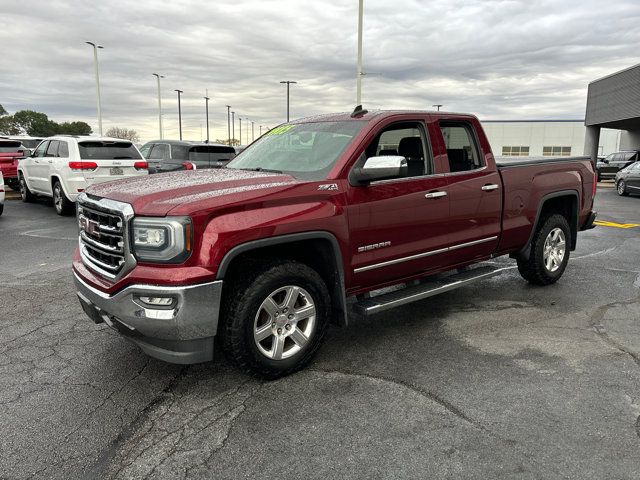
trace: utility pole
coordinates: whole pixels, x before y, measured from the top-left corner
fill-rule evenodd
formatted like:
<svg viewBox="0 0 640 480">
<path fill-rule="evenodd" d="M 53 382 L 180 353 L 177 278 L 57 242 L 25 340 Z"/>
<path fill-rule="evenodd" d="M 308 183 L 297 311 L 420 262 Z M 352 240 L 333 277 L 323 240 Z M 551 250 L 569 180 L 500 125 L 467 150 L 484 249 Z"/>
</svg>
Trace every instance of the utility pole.
<svg viewBox="0 0 640 480">
<path fill-rule="evenodd" d="M 161 92 L 161 86 L 160 79 L 165 77 L 161 75 L 154 73 L 151 75 L 156 76 L 157 80 L 158 98 L 159 120 L 159 132 L 160 138 L 162 141 L 163 137 L 163 132 L 162 115 Z"/>
<path fill-rule="evenodd" d="M 262 135 L 262 125 L 259 126 L 260 138 Z"/>
<path fill-rule="evenodd" d="M 249 119 L 247 118 L 245 118 L 246 124 L 246 135 L 247 141 L 246 143 L 248 146 L 249 142 Z"/>
<path fill-rule="evenodd" d="M 184 92 L 178 89 L 173 90 L 177 92 L 178 102 L 179 125 L 179 139 L 181 140 L 183 139 L 182 134 L 181 113 L 181 94 Z"/>
<path fill-rule="evenodd" d="M 280 81 L 281 84 L 286 84 L 287 86 L 287 122 L 289 122 L 290 118 L 290 84 L 297 84 L 297 82 L 296 81 L 292 81 L 286 80 L 288 81 Z"/>
<path fill-rule="evenodd" d="M 101 100 L 99 80 L 99 69 L 98 60 L 97 49 L 103 49 L 104 47 L 96 44 L 92 42 L 85 42 L 93 47 L 94 59 L 95 76 L 96 84 L 97 108 L 98 123 L 99 127 L 99 133 L 101 137 L 103 133 L 102 125 L 101 104 Z"/>
<path fill-rule="evenodd" d="M 251 125 L 252 139 L 252 143 L 255 139 L 254 132 L 254 121 L 251 121 Z"/>
<path fill-rule="evenodd" d="M 435 104 L 431 106 L 436 107 L 437 107 L 437 111 L 440 111 L 440 108 L 444 105 L 442 104 Z"/>
<path fill-rule="evenodd" d="M 242 121 L 241 117 L 238 117 L 239 121 L 239 145 L 241 145 L 242 141 Z"/>
<path fill-rule="evenodd" d="M 205 101 L 206 113 L 206 142 L 209 143 L 209 109 L 208 107 L 210 98 L 208 96 L 208 90 L 206 90 L 206 96 L 204 97 Z"/>
<path fill-rule="evenodd" d="M 226 105 L 228 112 L 227 110 L 228 124 L 228 145 L 231 146 L 231 133 L 230 114 L 230 110 L 231 106 L 230 105 Z"/>
<path fill-rule="evenodd" d="M 232 127 L 232 138 L 235 142 L 235 112 L 233 111 L 231 112 L 232 116 L 232 123 L 231 121 Z"/>
<path fill-rule="evenodd" d="M 357 58 L 357 75 L 356 98 L 356 105 L 362 105 L 362 87 L 363 65 L 362 67 L 363 59 L 363 49 L 362 45 L 363 39 L 363 0 L 359 0 L 358 28 L 358 35 Z"/>
</svg>

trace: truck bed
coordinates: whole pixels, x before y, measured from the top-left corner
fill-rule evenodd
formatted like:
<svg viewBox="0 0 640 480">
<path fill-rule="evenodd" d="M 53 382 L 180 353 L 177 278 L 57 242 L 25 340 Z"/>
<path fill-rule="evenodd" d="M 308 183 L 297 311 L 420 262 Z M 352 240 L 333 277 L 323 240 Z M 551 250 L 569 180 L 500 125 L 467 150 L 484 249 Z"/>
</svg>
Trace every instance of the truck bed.
<svg viewBox="0 0 640 480">
<path fill-rule="evenodd" d="M 562 163 L 578 161 L 590 160 L 589 156 L 553 157 L 544 156 L 526 157 L 496 156 L 495 158 L 496 164 L 498 168 L 505 168 L 529 165 L 533 165 L 553 163 Z"/>
</svg>

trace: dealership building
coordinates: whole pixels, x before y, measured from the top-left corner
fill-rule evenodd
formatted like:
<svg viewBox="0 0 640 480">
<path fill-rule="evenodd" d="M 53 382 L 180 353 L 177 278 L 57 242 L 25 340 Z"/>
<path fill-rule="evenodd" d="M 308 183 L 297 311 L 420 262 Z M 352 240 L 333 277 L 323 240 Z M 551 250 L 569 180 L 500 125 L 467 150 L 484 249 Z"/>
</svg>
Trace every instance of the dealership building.
<svg viewBox="0 0 640 480">
<path fill-rule="evenodd" d="M 588 86 L 587 101 L 585 119 L 567 120 L 487 120 L 482 122 L 493 151 L 496 155 L 513 156 L 578 156 L 587 155 L 593 158 L 622 150 L 640 150 L 640 64 L 593 81 Z"/>
<path fill-rule="evenodd" d="M 481 122 L 495 155 L 508 156 L 580 156 L 584 154 L 585 139 L 587 130 L 584 120 L 489 120 Z M 602 128 L 599 139 L 598 155 L 605 155 L 619 150 L 620 138 L 620 131 Z"/>
</svg>

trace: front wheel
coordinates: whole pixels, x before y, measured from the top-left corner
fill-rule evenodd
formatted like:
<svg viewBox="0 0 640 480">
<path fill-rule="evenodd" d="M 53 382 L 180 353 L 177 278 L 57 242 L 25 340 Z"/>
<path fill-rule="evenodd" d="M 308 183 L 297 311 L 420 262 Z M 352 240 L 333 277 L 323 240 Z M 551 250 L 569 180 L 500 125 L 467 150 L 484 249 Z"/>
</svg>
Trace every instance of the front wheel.
<svg viewBox="0 0 640 480">
<path fill-rule="evenodd" d="M 318 273 L 306 265 L 291 260 L 258 267 L 254 278 L 247 278 L 247 272 L 231 281 L 230 288 L 225 293 L 224 319 L 221 328 L 222 345 L 226 355 L 244 371 L 266 379 L 273 379 L 293 373 L 307 365 L 321 344 L 330 314 L 330 299 L 326 285 Z"/>
<path fill-rule="evenodd" d="M 55 181 L 53 188 L 53 201 L 55 209 L 57 214 L 62 216 L 69 215 L 73 212 L 74 204 L 66 196 L 59 181 Z"/>
<path fill-rule="evenodd" d="M 628 196 L 628 192 L 626 190 L 626 184 L 624 180 L 619 180 L 616 186 L 616 188 L 618 195 L 623 196 Z"/>
<path fill-rule="evenodd" d="M 538 285 L 548 285 L 556 282 L 563 274 L 569 259 L 571 243 L 571 233 L 569 225 L 565 217 L 559 214 L 553 214 L 545 219 L 537 229 L 532 239 L 530 255 L 528 259 L 519 259 L 517 263 L 521 276 L 530 283 Z"/>
</svg>

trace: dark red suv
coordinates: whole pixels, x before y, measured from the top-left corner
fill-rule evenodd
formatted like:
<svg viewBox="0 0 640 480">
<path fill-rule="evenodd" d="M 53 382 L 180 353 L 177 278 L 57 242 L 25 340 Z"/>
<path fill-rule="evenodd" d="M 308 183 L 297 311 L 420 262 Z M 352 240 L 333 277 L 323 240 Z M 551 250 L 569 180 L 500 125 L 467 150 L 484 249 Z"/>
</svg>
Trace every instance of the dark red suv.
<svg viewBox="0 0 640 480">
<path fill-rule="evenodd" d="M 5 183 L 10 186 L 13 190 L 18 191 L 19 187 L 17 171 L 18 161 L 22 158 L 29 156 L 30 152 L 20 141 L 0 138 L 0 170 L 4 178 Z"/>
</svg>

